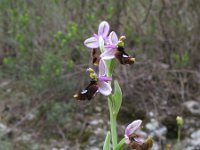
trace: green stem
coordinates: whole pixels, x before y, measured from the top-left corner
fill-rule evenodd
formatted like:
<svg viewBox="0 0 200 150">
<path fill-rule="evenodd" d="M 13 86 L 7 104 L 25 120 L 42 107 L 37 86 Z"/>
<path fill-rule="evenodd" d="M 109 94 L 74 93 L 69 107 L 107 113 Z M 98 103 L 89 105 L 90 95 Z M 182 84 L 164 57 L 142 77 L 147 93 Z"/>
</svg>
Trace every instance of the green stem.
<svg viewBox="0 0 200 150">
<path fill-rule="evenodd" d="M 109 95 L 108 99 L 108 103 L 110 115 L 110 120 L 111 132 L 112 142 L 113 150 L 116 148 L 117 144 L 117 129 L 116 116 L 113 111 L 112 106 L 112 95 Z"/>
<path fill-rule="evenodd" d="M 180 140 L 181 128 L 182 127 L 178 126 L 178 137 L 177 142 L 180 143 Z"/>
<path fill-rule="evenodd" d="M 118 144 L 115 150 L 122 150 L 125 144 L 125 138 L 123 138 Z"/>
<path fill-rule="evenodd" d="M 115 149 L 117 145 L 117 123 L 116 121 L 117 117 L 113 109 L 112 95 L 111 93 L 108 97 L 108 102 L 110 117 L 110 122 L 111 132 L 112 144 L 113 150 L 115 150 Z M 114 71 L 115 60 L 113 59 L 108 61 L 107 60 L 108 72 L 108 76 L 111 77 L 112 77 L 113 69 Z M 111 85 L 111 82 L 110 83 Z"/>
</svg>

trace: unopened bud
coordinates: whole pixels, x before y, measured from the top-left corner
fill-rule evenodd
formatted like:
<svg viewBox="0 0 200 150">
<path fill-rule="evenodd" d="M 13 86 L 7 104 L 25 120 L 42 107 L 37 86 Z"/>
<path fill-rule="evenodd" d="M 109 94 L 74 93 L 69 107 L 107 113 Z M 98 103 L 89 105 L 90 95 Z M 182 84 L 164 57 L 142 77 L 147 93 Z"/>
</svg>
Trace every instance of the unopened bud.
<svg viewBox="0 0 200 150">
<path fill-rule="evenodd" d="M 78 94 L 73 95 L 74 98 L 77 98 L 78 96 Z"/>
<path fill-rule="evenodd" d="M 184 122 L 182 117 L 178 116 L 176 118 L 177 124 L 178 126 L 182 126 Z"/>
<path fill-rule="evenodd" d="M 125 36 L 121 36 L 119 40 L 121 41 L 125 41 L 126 37 Z"/>
<path fill-rule="evenodd" d="M 94 73 L 94 70 L 92 68 L 88 68 L 87 71 L 90 73 Z"/>
<path fill-rule="evenodd" d="M 130 61 L 135 62 L 135 58 L 130 58 Z"/>
</svg>

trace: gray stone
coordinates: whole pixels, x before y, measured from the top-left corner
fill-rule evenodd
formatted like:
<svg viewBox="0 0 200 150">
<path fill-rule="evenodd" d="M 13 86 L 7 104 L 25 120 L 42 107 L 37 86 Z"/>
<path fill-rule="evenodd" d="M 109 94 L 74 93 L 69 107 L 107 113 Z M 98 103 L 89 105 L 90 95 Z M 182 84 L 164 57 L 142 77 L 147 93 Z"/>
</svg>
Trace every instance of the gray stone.
<svg viewBox="0 0 200 150">
<path fill-rule="evenodd" d="M 187 101 L 183 103 L 183 105 L 186 109 L 186 110 L 190 112 L 191 114 L 200 116 L 200 102 L 195 101 L 191 100 L 192 101 Z"/>
<path fill-rule="evenodd" d="M 151 131 L 155 131 L 159 126 L 158 121 L 154 119 L 150 119 L 152 120 L 150 122 L 145 125 L 147 126 L 145 126 L 147 130 Z"/>
</svg>

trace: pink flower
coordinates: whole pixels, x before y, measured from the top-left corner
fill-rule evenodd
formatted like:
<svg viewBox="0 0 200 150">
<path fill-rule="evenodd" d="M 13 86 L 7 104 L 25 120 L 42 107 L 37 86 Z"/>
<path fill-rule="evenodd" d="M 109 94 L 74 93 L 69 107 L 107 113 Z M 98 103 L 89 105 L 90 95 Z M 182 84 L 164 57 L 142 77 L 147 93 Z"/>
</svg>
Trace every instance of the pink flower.
<svg viewBox="0 0 200 150">
<path fill-rule="evenodd" d="M 112 89 L 109 83 L 107 82 L 112 80 L 112 78 L 107 76 L 107 68 L 105 63 L 104 60 L 100 60 L 99 65 L 99 71 L 98 76 L 94 71 L 94 70 L 90 68 L 86 70 L 90 73 L 90 76 L 91 80 L 89 84 L 85 89 L 74 95 L 74 99 L 75 98 L 78 100 L 90 100 L 94 97 L 97 92 L 99 92 L 104 95 L 107 96 L 111 94 L 112 90 Z"/>
<path fill-rule="evenodd" d="M 98 87 L 98 91 L 102 94 L 106 96 L 110 95 L 112 90 L 111 86 L 110 85 L 107 81 L 111 81 L 112 79 L 112 78 L 107 76 L 107 68 L 104 60 L 100 60 L 99 64 L 99 68 L 98 83 L 97 81 Z"/>
<path fill-rule="evenodd" d="M 100 55 L 101 58 L 105 60 L 107 60 L 115 58 L 115 55 L 117 51 L 118 43 L 119 41 L 117 36 L 115 32 L 113 30 L 109 35 L 108 39 L 109 43 L 109 44 L 104 47 L 107 49 L 107 50 Z"/>
<path fill-rule="evenodd" d="M 125 132 L 125 143 L 130 144 L 132 141 L 139 142 L 137 143 L 142 142 L 144 141 L 139 137 L 140 136 L 136 134 L 136 131 L 140 128 L 142 121 L 140 120 L 136 120 L 134 121 L 126 127 Z"/>
<path fill-rule="evenodd" d="M 118 59 L 118 61 L 122 64 L 133 64 L 135 62 L 135 58 L 132 57 L 128 55 L 125 51 L 124 44 L 125 36 L 121 36 L 119 40 L 115 32 L 114 31 L 109 34 L 108 42 L 109 41 L 107 45 L 105 45 L 105 48 L 108 49 L 104 51 L 100 56 L 101 59 L 106 60 L 112 59 L 114 58 Z"/>
<path fill-rule="evenodd" d="M 84 41 L 85 46 L 89 48 L 98 48 L 99 46 L 99 38 L 102 37 L 106 42 L 108 39 L 108 37 L 107 37 L 110 27 L 108 23 L 109 22 L 103 21 L 99 24 L 98 33 L 99 34 L 94 34 L 93 36 L 89 38 Z"/>
</svg>

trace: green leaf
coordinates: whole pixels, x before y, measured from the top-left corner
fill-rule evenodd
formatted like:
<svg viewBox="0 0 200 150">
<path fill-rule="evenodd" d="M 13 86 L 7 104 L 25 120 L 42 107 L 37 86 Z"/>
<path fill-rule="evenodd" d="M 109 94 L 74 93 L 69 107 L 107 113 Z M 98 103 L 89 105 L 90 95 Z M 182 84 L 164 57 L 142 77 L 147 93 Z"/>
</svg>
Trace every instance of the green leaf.
<svg viewBox="0 0 200 150">
<path fill-rule="evenodd" d="M 125 138 L 124 138 L 116 145 L 118 146 L 114 149 L 117 150 L 122 150 L 125 144 Z"/>
<path fill-rule="evenodd" d="M 117 80 L 115 80 L 114 83 L 114 94 L 112 96 L 113 104 L 113 108 L 114 112 L 113 113 L 117 116 L 118 113 L 122 103 L 122 93 L 121 89 Z"/>
<path fill-rule="evenodd" d="M 110 132 L 107 132 L 107 134 L 106 138 L 104 142 L 103 150 L 110 150 Z"/>
</svg>

